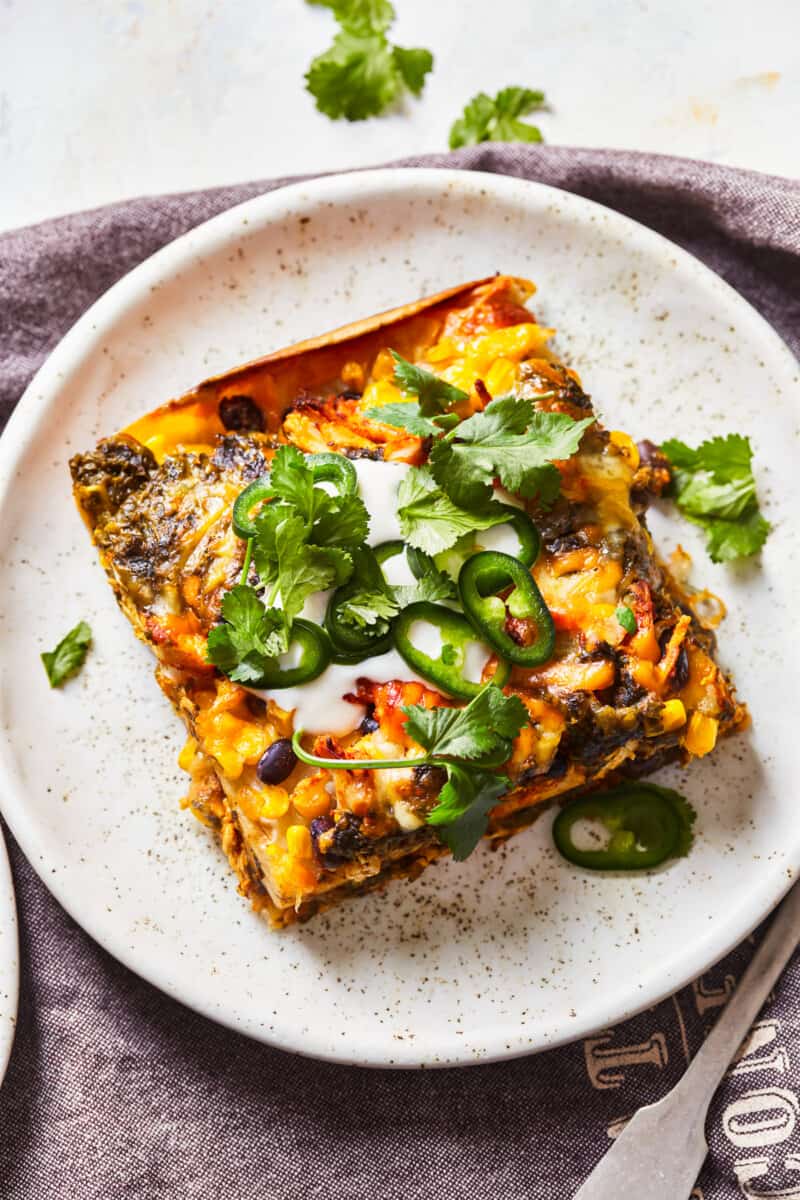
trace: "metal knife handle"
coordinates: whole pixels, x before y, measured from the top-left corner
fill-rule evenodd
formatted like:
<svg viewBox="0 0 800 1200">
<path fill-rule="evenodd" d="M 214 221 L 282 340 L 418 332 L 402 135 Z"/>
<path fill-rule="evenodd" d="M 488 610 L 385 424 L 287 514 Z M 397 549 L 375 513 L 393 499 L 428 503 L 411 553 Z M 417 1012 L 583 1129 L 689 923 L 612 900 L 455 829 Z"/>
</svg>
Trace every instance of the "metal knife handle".
<svg viewBox="0 0 800 1200">
<path fill-rule="evenodd" d="M 573 1200 L 670 1200 L 685 1200 L 693 1187 L 707 1153 L 704 1128 L 707 1106 L 779 975 L 800 939 L 800 884 L 785 897 L 769 929 L 729 1002 L 679 1083 L 659 1102 L 639 1110 L 578 1192 Z"/>
</svg>

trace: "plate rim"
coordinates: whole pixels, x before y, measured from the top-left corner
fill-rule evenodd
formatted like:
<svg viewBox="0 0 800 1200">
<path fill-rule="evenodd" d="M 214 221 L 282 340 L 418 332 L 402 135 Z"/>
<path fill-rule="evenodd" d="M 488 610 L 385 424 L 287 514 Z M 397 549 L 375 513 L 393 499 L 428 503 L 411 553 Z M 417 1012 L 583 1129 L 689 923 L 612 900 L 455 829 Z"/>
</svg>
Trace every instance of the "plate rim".
<svg viewBox="0 0 800 1200">
<path fill-rule="evenodd" d="M 12 968 L 8 984 L 8 1004 L 0 1029 L 0 1087 L 1 1087 L 9 1064 L 15 1039 L 18 1014 L 20 985 L 19 926 L 17 915 L 14 882 L 6 842 L 2 828 L 0 828 L 0 896 L 6 895 L 9 903 L 7 913 L 0 912 L 0 918 L 7 917 L 9 921 L 8 933 L 10 942 L 10 951 L 9 962 Z M 5 1030 L 6 1019 L 11 1024 L 10 1032 Z"/>
<path fill-rule="evenodd" d="M 120 278 L 90 306 L 59 341 L 26 388 L 0 438 L 0 510 L 4 507 L 19 461 L 37 438 L 39 427 L 61 385 L 59 379 L 92 357 L 104 328 L 115 324 L 150 288 L 172 277 L 196 255 L 211 256 L 233 240 L 244 224 L 251 232 L 324 201 L 335 204 L 352 203 L 358 193 L 457 188 L 501 192 L 507 202 L 524 202 L 537 192 L 544 204 L 557 202 L 582 223 L 599 212 L 637 245 L 677 258 L 701 289 L 714 289 L 746 315 L 752 338 L 762 344 L 765 360 L 796 376 L 797 363 L 789 348 L 763 315 L 717 273 L 678 244 L 621 212 L 575 193 L 535 181 L 492 172 L 423 167 L 391 167 L 332 174 L 279 187 L 228 208 L 167 243 Z M 48 875 L 49 857 L 36 820 L 27 813 L 22 782 L 18 779 L 9 751 L 11 738 L 0 738 L 0 808 L 14 837 L 44 885 L 82 929 L 127 968 L 166 995 L 219 1024 L 277 1048 L 332 1063 L 396 1069 L 465 1066 L 507 1060 L 568 1044 L 622 1021 L 669 997 L 717 962 L 745 939 L 783 897 L 800 870 L 800 842 L 795 861 L 764 877 L 734 932 L 729 921 L 725 938 L 699 937 L 675 979 L 665 979 L 639 994 L 634 1005 L 621 1011 L 612 1001 L 597 998 L 589 1014 L 571 1023 L 564 1021 L 553 1037 L 540 1036 L 534 1046 L 499 1030 L 486 1053 L 477 1053 L 452 1036 L 446 1039 L 442 1059 L 404 1057 L 396 1045 L 386 1045 L 376 1038 L 364 1043 L 362 1051 L 338 1052 L 315 1042 L 306 1029 L 302 1046 L 281 1031 L 267 1032 L 235 1014 L 217 1011 L 188 987 L 139 957 L 110 923 L 107 928 L 56 874 Z"/>
</svg>

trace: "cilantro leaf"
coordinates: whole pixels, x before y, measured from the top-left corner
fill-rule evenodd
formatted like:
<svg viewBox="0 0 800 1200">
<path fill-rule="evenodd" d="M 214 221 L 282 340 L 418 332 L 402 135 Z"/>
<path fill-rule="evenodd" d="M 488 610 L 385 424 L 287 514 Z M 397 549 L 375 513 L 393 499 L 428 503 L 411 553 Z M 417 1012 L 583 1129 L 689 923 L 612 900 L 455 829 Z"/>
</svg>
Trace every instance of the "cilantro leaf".
<svg viewBox="0 0 800 1200">
<path fill-rule="evenodd" d="M 764 544 L 772 527 L 756 508 L 735 521 L 715 518 L 706 518 L 701 521 L 707 535 L 707 548 L 713 561 L 718 562 L 732 561 L 741 558 L 751 556 L 758 552 Z"/>
<path fill-rule="evenodd" d="M 222 600 L 221 609 L 224 622 L 209 631 L 207 659 L 235 681 L 243 683 L 254 682 L 262 675 L 265 662 L 285 650 L 288 644 L 283 616 L 278 610 L 266 610 L 255 588 L 245 584 L 239 584 L 226 593 Z"/>
<path fill-rule="evenodd" d="M 528 720 L 528 711 L 518 696 L 505 696 L 501 690 L 493 685 L 488 685 L 463 708 L 441 708 L 427 709 L 422 706 L 404 706 L 402 710 L 407 715 L 406 732 L 435 758 L 461 759 L 478 763 L 503 754 L 508 757 L 513 739 Z"/>
<path fill-rule="evenodd" d="M 356 495 L 332 495 L 314 481 L 314 469 L 304 455 L 292 445 L 284 445 L 276 453 L 271 464 L 270 485 L 274 499 L 262 508 L 255 521 L 257 532 L 255 550 L 256 564 L 260 572 L 266 558 L 275 559 L 274 539 L 277 528 L 289 517 L 299 518 L 301 524 L 292 526 L 292 534 L 298 539 L 320 546 L 350 547 L 359 545 L 366 539 L 369 527 L 369 517 L 362 499 Z"/>
<path fill-rule="evenodd" d="M 382 32 L 389 28 L 395 17 L 395 10 L 389 0 L 310 0 L 308 1 L 321 7 L 330 8 L 341 26 L 356 34 L 367 34 L 371 32 Z"/>
<path fill-rule="evenodd" d="M 508 87 L 499 91 L 493 99 L 483 92 L 479 92 L 467 103 L 460 118 L 454 122 L 450 130 L 449 143 L 451 149 L 492 141 L 499 142 L 542 142 L 542 135 L 538 127 L 522 121 L 519 118 L 544 107 L 545 97 L 543 92 L 521 87 Z"/>
<path fill-rule="evenodd" d="M 270 465 L 270 484 L 271 490 L 277 498 L 294 507 L 309 525 L 313 519 L 315 501 L 313 472 L 301 451 L 292 445 L 282 445 L 276 452 Z M 322 489 L 318 489 L 320 495 L 324 495 Z"/>
<path fill-rule="evenodd" d="M 430 51 L 420 48 L 411 49 L 394 46 L 392 51 L 395 64 L 400 75 L 406 86 L 417 98 L 423 90 L 426 76 L 433 68 L 433 56 Z"/>
<path fill-rule="evenodd" d="M 417 402 L 396 402 L 369 408 L 362 413 L 364 417 L 407 430 L 415 436 L 422 437 L 437 436 L 442 432 L 441 428 L 428 418 L 421 415 L 420 406 Z"/>
<path fill-rule="evenodd" d="M 40 656 L 45 668 L 51 687 L 58 687 L 79 671 L 84 662 L 92 640 L 92 632 L 86 621 L 81 621 L 71 629 L 57 645 L 53 651 L 42 652 Z"/>
<path fill-rule="evenodd" d="M 348 549 L 359 545 L 366 540 L 369 530 L 369 516 L 363 501 L 359 495 L 329 496 L 322 492 L 325 499 L 319 503 L 317 513 L 309 535 L 309 540 L 315 544 L 332 547 L 336 546 Z"/>
<path fill-rule="evenodd" d="M 362 120 L 381 113 L 395 98 L 399 89 L 398 75 L 389 43 L 383 35 L 360 36 L 342 30 L 335 38 L 330 48 L 313 60 L 305 77 L 308 91 L 314 96 L 318 110 L 333 119 L 345 118 L 350 121 Z"/>
<path fill-rule="evenodd" d="M 426 749 L 432 759 L 461 760 L 444 762 L 449 776 L 437 804 L 426 817 L 427 822 L 439 828 L 441 838 L 460 862 L 469 855 L 485 832 L 489 813 L 499 797 L 511 787 L 508 778 L 485 769 L 493 762 L 504 761 L 511 753 L 512 741 L 529 719 L 527 709 L 518 696 L 505 696 L 499 688 L 489 684 L 464 708 L 427 709 L 420 705 L 404 707 L 407 734 Z"/>
<path fill-rule="evenodd" d="M 454 502 L 467 507 L 487 502 L 492 493 L 492 482 L 497 476 L 508 490 L 526 497 L 537 496 L 542 504 L 552 503 L 560 489 L 560 476 L 551 462 L 568 458 L 577 451 L 584 430 L 595 421 L 593 417 L 576 420 L 566 414 L 534 410 L 532 401 L 511 395 L 495 399 L 482 411 L 461 422 L 451 435 L 434 445 L 429 459 L 433 475 Z"/>
<path fill-rule="evenodd" d="M 495 502 L 484 503 L 478 511 L 470 511 L 457 505 L 439 486 L 428 468 L 411 468 L 400 484 L 397 494 L 399 524 L 405 540 L 411 545 L 432 556 L 450 547 L 463 535 L 477 529 L 486 529 L 508 520 L 507 509 Z"/>
<path fill-rule="evenodd" d="M 301 517 L 305 525 L 304 540 L 319 545 L 348 547 L 361 544 L 368 536 L 369 518 L 361 496 L 330 494 L 315 481 L 313 464 L 292 444 L 279 447 L 272 461 L 270 473 L 270 486 L 275 500 L 262 510 L 260 516 L 264 518 L 260 527 L 263 541 L 268 529 L 277 527 L 281 520 L 292 511 Z"/>
<path fill-rule="evenodd" d="M 352 560 L 350 555 L 341 549 L 300 544 L 287 546 L 279 561 L 278 585 L 285 617 L 289 622 L 301 612 L 307 598 L 315 592 L 328 589 L 344 582 L 352 571 Z"/>
<path fill-rule="evenodd" d="M 286 504 L 268 504 L 254 521 L 256 531 L 253 541 L 253 560 L 263 585 L 270 592 L 273 599 L 279 595 L 283 612 L 287 622 L 300 613 L 306 600 L 312 593 L 345 582 L 352 572 L 352 559 L 350 554 L 340 548 L 310 544 L 304 542 L 305 526 L 302 518 Z"/>
<path fill-rule="evenodd" d="M 473 851 L 486 831 L 490 811 L 511 785 L 508 777 L 477 768 L 465 769 L 455 764 L 447 764 L 448 781 L 442 789 L 437 805 L 427 814 L 427 823 L 439 827 L 439 835 L 451 851 L 455 861 L 464 861 Z"/>
<path fill-rule="evenodd" d="M 685 517 L 704 528 L 707 539 L 707 548 L 713 561 L 722 562 L 755 554 L 762 547 L 771 527 L 759 510 L 752 467 L 752 449 L 748 438 L 738 434 L 709 438 L 694 449 L 677 439 L 668 440 L 661 446 L 673 469 L 673 490 L 677 506 Z"/>
<path fill-rule="evenodd" d="M 406 585 L 394 585 L 393 591 L 399 606 L 403 608 L 418 601 L 426 601 L 434 603 L 457 598 L 457 588 L 455 582 L 448 574 L 438 569 L 432 559 L 424 555 L 427 560 L 425 573 L 415 583 Z"/>
<path fill-rule="evenodd" d="M 615 616 L 620 625 L 628 634 L 632 635 L 636 633 L 638 628 L 636 617 L 631 608 L 626 605 L 621 605 L 616 608 Z"/>
<path fill-rule="evenodd" d="M 388 633 L 389 623 L 400 609 L 392 589 L 387 583 L 374 552 L 369 546 L 362 546 L 352 551 L 353 575 L 348 585 L 340 595 L 337 609 L 340 620 L 354 628 L 361 629 L 369 626 L 377 633 Z"/>
<path fill-rule="evenodd" d="M 418 97 L 424 86 L 425 78 L 434 65 L 430 51 L 392 46 L 385 35 L 394 18 L 394 7 L 386 0 L 311 0 L 331 8 L 341 27 L 330 48 L 313 60 L 305 77 L 307 89 L 315 98 L 317 108 L 333 119 L 344 118 L 354 121 L 380 114 L 406 89 Z"/>
<path fill-rule="evenodd" d="M 418 397 L 420 413 L 424 416 L 431 416 L 468 399 L 468 393 L 450 384 L 433 373 L 404 359 L 392 349 L 391 353 L 395 363 L 394 380 L 402 390 Z"/>
<path fill-rule="evenodd" d="M 340 620 L 352 626 L 360 628 L 382 624 L 385 628 L 391 619 L 398 614 L 399 608 L 397 601 L 384 590 L 365 590 L 354 593 L 352 597 L 346 598 L 338 608 Z"/>
</svg>

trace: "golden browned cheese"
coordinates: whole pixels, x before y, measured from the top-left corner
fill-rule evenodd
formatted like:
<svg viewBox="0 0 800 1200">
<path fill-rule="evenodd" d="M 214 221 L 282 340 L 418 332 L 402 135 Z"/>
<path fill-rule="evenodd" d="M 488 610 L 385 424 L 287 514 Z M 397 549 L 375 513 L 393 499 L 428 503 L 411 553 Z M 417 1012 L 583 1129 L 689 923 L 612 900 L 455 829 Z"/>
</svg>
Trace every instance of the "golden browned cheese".
<svg viewBox="0 0 800 1200">
<path fill-rule="evenodd" d="M 240 490 L 264 471 L 277 446 L 288 441 L 308 452 L 329 451 L 419 465 L 427 454 L 426 442 L 364 413 L 403 397 L 393 379 L 392 348 L 468 393 L 458 415 L 479 411 L 494 396 L 514 390 L 545 408 L 580 418 L 593 414 L 577 375 L 560 364 L 547 345 L 553 331 L 539 325 L 526 304 L 534 289 L 528 281 L 499 276 L 463 286 L 268 356 L 213 379 L 149 414 L 71 463 L 76 496 L 123 610 L 159 659 L 157 677 L 191 734 L 179 761 L 190 777 L 188 805 L 217 835 L 246 895 L 279 926 L 401 875 L 413 876 L 446 851 L 425 819 L 443 783 L 440 770 L 327 771 L 298 765 L 279 787 L 259 783 L 255 767 L 269 745 L 292 734 L 292 713 L 281 709 L 279 692 L 265 703 L 222 676 L 206 662 L 206 635 L 219 616 L 221 598 L 242 570 L 243 544 L 231 531 L 231 508 Z M 643 517 L 649 495 L 669 479 L 662 460 L 642 461 L 629 436 L 594 425 L 585 431 L 578 454 L 561 465 L 561 498 L 548 510 L 526 504 L 544 543 L 533 573 L 557 628 L 553 659 L 535 670 L 514 669 L 505 691 L 519 695 L 530 714 L 505 768 L 514 785 L 491 813 L 488 837 L 500 840 L 531 821 L 546 801 L 623 773 L 644 774 L 668 761 L 709 754 L 720 736 L 742 726 L 747 716 L 713 658 L 714 635 L 694 614 L 692 594 L 658 563 Z M 402 705 L 456 703 L 414 681 L 370 678 L 359 681 L 359 698 L 371 714 L 369 727 L 346 738 L 317 737 L 316 753 L 337 758 L 404 758 L 420 753 L 406 732 Z M 633 609 L 637 633 L 629 635 L 614 614 L 622 602 Z"/>
</svg>

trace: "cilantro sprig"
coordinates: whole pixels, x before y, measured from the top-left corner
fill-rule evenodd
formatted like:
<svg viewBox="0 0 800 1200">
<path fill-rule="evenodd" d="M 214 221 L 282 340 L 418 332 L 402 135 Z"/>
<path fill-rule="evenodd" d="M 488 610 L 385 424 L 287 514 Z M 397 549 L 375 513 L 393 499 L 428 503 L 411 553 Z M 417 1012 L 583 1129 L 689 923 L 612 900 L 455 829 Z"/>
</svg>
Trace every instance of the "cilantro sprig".
<svg viewBox="0 0 800 1200">
<path fill-rule="evenodd" d="M 302 747 L 303 729 L 296 730 L 292 738 L 294 751 L 300 759 L 310 765 L 333 770 L 387 769 L 408 768 L 424 765 L 441 766 L 447 773 L 447 779 L 436 805 L 426 816 L 426 822 L 434 826 L 457 860 L 462 861 L 469 856 L 485 832 L 491 808 L 511 786 L 511 779 L 493 769 L 509 759 L 513 741 L 528 720 L 527 709 L 518 696 L 505 696 L 499 688 L 490 682 L 463 708 L 426 708 L 422 705 L 403 706 L 407 733 L 427 752 L 422 756 L 397 759 L 331 759 L 311 754 Z"/>
<path fill-rule="evenodd" d="M 368 536 L 369 518 L 360 496 L 331 494 L 314 482 L 314 472 L 303 454 L 291 445 L 279 447 L 272 461 L 270 475 L 270 500 L 256 516 L 241 583 L 224 595 L 221 608 L 222 623 L 211 630 L 208 639 L 208 660 L 237 682 L 254 683 L 270 663 L 290 646 L 292 621 L 300 614 L 307 598 L 315 592 L 345 583 L 354 572 L 353 554 Z M 258 576 L 257 587 L 247 581 L 251 560 Z"/>
<path fill-rule="evenodd" d="M 53 651 L 42 652 L 40 656 L 46 671 L 51 687 L 55 688 L 60 686 L 79 671 L 84 662 L 92 641 L 92 632 L 86 621 L 81 621 L 62 638 Z"/>
<path fill-rule="evenodd" d="M 408 544 L 432 556 L 453 546 L 460 537 L 476 530 L 485 530 L 508 520 L 508 510 L 493 500 L 473 510 L 458 506 L 437 482 L 429 467 L 410 468 L 397 491 L 398 518 L 402 534 Z"/>
<path fill-rule="evenodd" d="M 508 87 L 499 91 L 493 98 L 482 92 L 477 93 L 466 105 L 461 116 L 450 128 L 449 144 L 452 149 L 488 142 L 539 142 L 543 140 L 541 132 L 537 126 L 524 122 L 520 118 L 546 106 L 544 92 L 521 87 Z"/>
<path fill-rule="evenodd" d="M 560 492 L 560 475 L 553 462 L 566 459 L 577 451 L 583 433 L 594 421 L 593 417 L 576 420 L 564 413 L 539 412 L 529 399 L 510 395 L 496 398 L 481 412 L 475 413 L 434 445 L 429 457 L 433 475 L 454 502 L 466 507 L 483 504 L 491 497 L 493 480 L 497 477 L 508 490 L 527 498 L 537 497 L 542 504 L 551 504 Z"/>
<path fill-rule="evenodd" d="M 314 3 L 331 9 L 340 26 L 331 46 L 313 60 L 305 77 L 307 89 L 315 98 L 317 108 L 332 119 L 362 120 L 381 113 L 406 91 L 416 96 L 421 95 L 427 75 L 433 67 L 433 56 L 427 49 L 402 47 L 391 44 L 386 35 L 395 17 L 395 10 L 389 0 L 309 0 Z"/>
<path fill-rule="evenodd" d="M 532 399 L 511 394 L 495 398 L 483 409 L 460 421 L 452 407 L 469 399 L 468 394 L 392 352 L 395 362 L 395 380 L 406 392 L 418 396 L 417 402 L 397 402 L 367 409 L 364 415 L 433 439 L 429 455 L 429 472 L 418 472 L 407 479 L 401 504 L 401 527 L 409 543 L 433 554 L 450 547 L 461 534 L 500 522 L 492 518 L 493 483 L 497 478 L 508 490 L 548 506 L 559 496 L 561 478 L 555 463 L 576 453 L 585 430 L 594 422 L 593 416 L 577 420 L 564 413 L 539 411 Z M 534 400 L 548 399 L 553 393 L 543 393 Z M 421 515 L 422 521 L 411 519 Z"/>
<path fill-rule="evenodd" d="M 723 562 L 754 555 L 761 549 L 771 528 L 769 523 L 760 512 L 752 468 L 752 448 L 748 437 L 736 434 L 708 439 L 694 449 L 678 439 L 671 439 L 663 443 L 661 449 L 670 461 L 673 473 L 673 493 L 678 508 L 685 517 L 705 530 L 708 553 L 714 562 Z"/>
<path fill-rule="evenodd" d="M 404 608 L 417 601 L 439 602 L 456 598 L 457 591 L 454 581 L 437 567 L 429 556 L 420 556 L 425 560 L 423 573 L 413 584 L 393 585 L 388 583 L 372 550 L 366 546 L 353 552 L 354 571 L 349 593 L 339 606 L 339 620 L 355 629 L 372 628 L 378 635 L 387 633 L 392 619 Z"/>
<path fill-rule="evenodd" d="M 432 372 L 408 361 L 392 349 L 391 353 L 394 360 L 394 381 L 405 394 L 415 396 L 417 400 L 396 402 L 365 409 L 364 416 L 406 430 L 418 437 L 438 436 L 458 421 L 457 415 L 449 411 L 456 405 L 469 399 L 468 393 L 446 381 Z"/>
<path fill-rule="evenodd" d="M 446 381 L 428 370 L 406 360 L 392 349 L 391 353 L 395 363 L 394 372 L 394 380 L 402 390 L 417 397 L 420 411 L 423 416 L 438 414 L 457 404 L 469 399 L 468 393 Z"/>
</svg>

